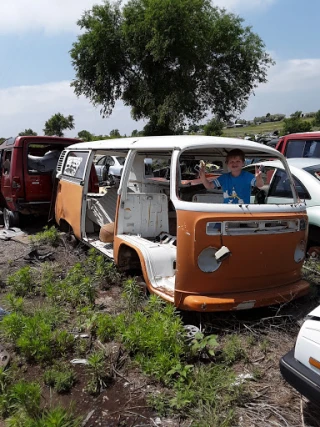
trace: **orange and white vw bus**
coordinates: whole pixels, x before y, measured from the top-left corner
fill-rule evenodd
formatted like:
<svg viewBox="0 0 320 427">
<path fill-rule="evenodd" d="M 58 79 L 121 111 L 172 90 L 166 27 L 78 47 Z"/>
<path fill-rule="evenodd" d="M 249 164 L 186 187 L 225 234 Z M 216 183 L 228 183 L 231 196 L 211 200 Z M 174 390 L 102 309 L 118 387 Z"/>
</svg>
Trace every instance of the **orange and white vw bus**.
<svg viewBox="0 0 320 427">
<path fill-rule="evenodd" d="M 97 249 L 116 263 L 120 268 L 142 276 L 149 291 L 174 304 L 180 309 L 198 311 L 214 311 L 237 310 L 282 303 L 306 294 L 309 288 L 308 283 L 301 278 L 301 270 L 305 255 L 308 230 L 306 207 L 298 198 L 290 171 L 283 155 L 272 148 L 253 142 L 230 138 L 195 136 L 160 136 L 117 139 L 75 144 L 63 151 L 58 162 L 57 176 L 59 180 L 55 208 L 56 221 L 63 228 L 71 229 L 76 237 L 84 243 Z M 264 187 L 260 189 L 252 188 L 250 203 L 224 204 L 222 189 L 206 190 L 199 178 L 199 164 L 206 164 L 206 178 L 211 181 L 227 171 L 225 160 L 228 151 L 238 147 L 245 153 L 246 163 L 258 160 L 278 159 L 283 163 L 286 175 L 283 179 L 293 195 L 280 204 L 274 204 L 268 194 L 276 180 L 274 168 L 266 166 L 263 172 Z M 103 155 L 108 155 L 126 158 L 119 185 L 101 188 L 99 194 L 88 192 L 89 175 L 95 159 Z"/>
</svg>

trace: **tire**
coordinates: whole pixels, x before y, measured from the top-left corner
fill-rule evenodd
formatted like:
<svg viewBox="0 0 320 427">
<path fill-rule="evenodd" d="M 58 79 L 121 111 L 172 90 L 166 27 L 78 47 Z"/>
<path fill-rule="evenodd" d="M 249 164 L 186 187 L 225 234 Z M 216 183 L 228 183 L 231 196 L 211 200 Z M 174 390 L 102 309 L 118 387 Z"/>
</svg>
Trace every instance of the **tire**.
<svg viewBox="0 0 320 427">
<path fill-rule="evenodd" d="M 3 211 L 3 217 L 5 229 L 9 229 L 13 227 L 18 227 L 19 225 L 19 213 L 17 212 L 13 212 L 6 208 L 4 208 Z"/>
</svg>

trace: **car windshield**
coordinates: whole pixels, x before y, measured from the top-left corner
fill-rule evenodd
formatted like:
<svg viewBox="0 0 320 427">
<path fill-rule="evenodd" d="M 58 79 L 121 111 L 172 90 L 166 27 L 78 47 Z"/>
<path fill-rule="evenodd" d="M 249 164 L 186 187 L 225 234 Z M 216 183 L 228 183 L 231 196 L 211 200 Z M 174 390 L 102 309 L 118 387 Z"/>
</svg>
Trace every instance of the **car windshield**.
<svg viewBox="0 0 320 427">
<path fill-rule="evenodd" d="M 118 160 L 119 164 L 123 166 L 125 162 L 125 157 L 117 157 L 117 162 Z"/>
<path fill-rule="evenodd" d="M 315 165 L 304 168 L 305 171 L 309 173 L 313 176 L 319 180 L 320 180 L 320 164 L 316 164 L 318 165 Z"/>
</svg>

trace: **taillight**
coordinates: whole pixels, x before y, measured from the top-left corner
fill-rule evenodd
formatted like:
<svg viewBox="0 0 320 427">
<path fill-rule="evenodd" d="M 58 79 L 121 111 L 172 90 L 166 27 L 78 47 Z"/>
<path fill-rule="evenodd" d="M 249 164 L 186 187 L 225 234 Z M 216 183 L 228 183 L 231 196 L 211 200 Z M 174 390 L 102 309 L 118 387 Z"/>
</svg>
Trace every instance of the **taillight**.
<svg viewBox="0 0 320 427">
<path fill-rule="evenodd" d="M 12 188 L 15 189 L 19 189 L 21 187 L 20 178 L 18 177 L 13 177 L 12 184 Z"/>
</svg>

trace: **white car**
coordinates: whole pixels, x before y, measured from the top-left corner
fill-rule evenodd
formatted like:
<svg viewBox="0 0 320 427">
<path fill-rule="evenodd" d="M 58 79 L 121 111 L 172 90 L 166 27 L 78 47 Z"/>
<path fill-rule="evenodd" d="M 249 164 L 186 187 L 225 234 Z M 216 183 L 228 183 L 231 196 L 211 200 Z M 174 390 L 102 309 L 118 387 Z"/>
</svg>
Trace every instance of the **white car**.
<svg viewBox="0 0 320 427">
<path fill-rule="evenodd" d="M 125 157 L 115 156 L 110 156 L 106 155 L 101 157 L 96 161 L 95 166 L 99 182 L 99 183 L 107 181 L 110 176 L 113 178 L 116 183 L 120 181 L 121 176 L 123 168 L 125 161 Z"/>
<path fill-rule="evenodd" d="M 320 245 L 320 159 L 314 158 L 293 158 L 287 159 L 300 199 L 306 203 L 309 222 L 309 246 Z M 244 169 L 254 174 L 256 165 L 262 168 L 265 185 L 263 189 L 264 194 L 260 195 L 259 203 L 293 203 L 292 195 L 288 178 L 282 164 L 278 161 L 268 161 L 255 163 L 245 167 Z M 257 196 L 252 195 L 252 204 Z"/>
<path fill-rule="evenodd" d="M 320 305 L 308 314 L 299 332 L 294 349 L 291 350 L 280 359 L 280 370 L 285 380 L 300 393 L 316 404 L 320 404 Z"/>
</svg>

